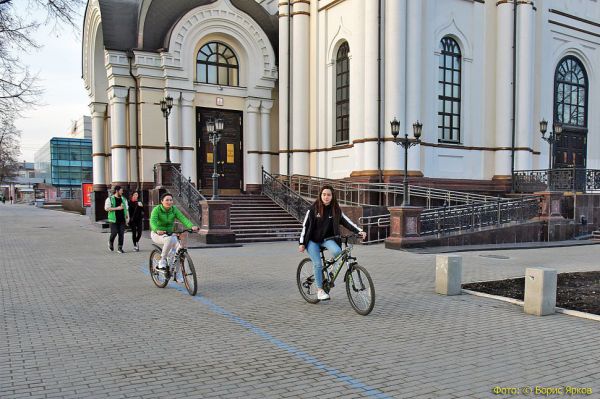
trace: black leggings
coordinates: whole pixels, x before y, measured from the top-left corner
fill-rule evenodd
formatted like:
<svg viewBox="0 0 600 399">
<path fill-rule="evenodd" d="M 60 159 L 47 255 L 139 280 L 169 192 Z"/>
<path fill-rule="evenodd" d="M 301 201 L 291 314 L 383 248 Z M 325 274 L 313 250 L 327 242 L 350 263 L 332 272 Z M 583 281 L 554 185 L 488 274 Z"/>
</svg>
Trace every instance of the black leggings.
<svg viewBox="0 0 600 399">
<path fill-rule="evenodd" d="M 131 228 L 133 245 L 136 246 L 139 241 L 142 235 L 143 228 L 143 224 L 141 219 L 140 221 L 135 222 L 131 222 L 130 225 Z"/>
<path fill-rule="evenodd" d="M 121 248 L 123 247 L 125 224 L 123 223 L 110 223 L 111 232 L 109 240 L 109 242 L 112 246 L 113 244 L 116 236 L 118 235 L 118 247 Z"/>
</svg>

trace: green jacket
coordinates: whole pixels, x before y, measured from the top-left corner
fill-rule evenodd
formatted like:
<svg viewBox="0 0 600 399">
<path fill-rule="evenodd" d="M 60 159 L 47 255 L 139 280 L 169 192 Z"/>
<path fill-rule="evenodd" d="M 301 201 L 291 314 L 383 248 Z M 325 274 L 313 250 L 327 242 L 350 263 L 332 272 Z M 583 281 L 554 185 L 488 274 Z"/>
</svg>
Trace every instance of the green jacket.
<svg viewBox="0 0 600 399">
<path fill-rule="evenodd" d="M 194 226 L 192 222 L 187 219 L 175 205 L 174 205 L 167 211 L 162 204 L 155 207 L 152 211 L 150 218 L 150 223 L 151 231 L 164 231 L 172 233 L 175 219 L 179 220 L 188 229 Z"/>
<path fill-rule="evenodd" d="M 108 212 L 108 218 L 109 222 L 114 223 L 116 223 L 116 216 L 115 211 L 108 211 L 108 208 L 112 208 L 116 207 L 115 195 L 111 195 L 106 199 L 105 204 L 105 208 Z M 127 201 L 124 196 L 121 197 L 122 201 L 122 204 L 124 208 L 123 210 L 125 218 L 125 222 L 128 223 L 129 217 L 128 209 L 128 205 Z"/>
</svg>

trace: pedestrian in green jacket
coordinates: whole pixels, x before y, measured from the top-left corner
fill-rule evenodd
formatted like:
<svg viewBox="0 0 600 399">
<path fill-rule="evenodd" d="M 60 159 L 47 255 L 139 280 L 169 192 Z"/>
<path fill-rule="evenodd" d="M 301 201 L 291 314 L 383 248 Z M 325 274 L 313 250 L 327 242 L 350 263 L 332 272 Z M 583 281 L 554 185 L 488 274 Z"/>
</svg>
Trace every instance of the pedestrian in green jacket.
<svg viewBox="0 0 600 399">
<path fill-rule="evenodd" d="M 166 257 L 171 250 L 177 245 L 178 240 L 176 235 L 169 235 L 173 230 L 175 219 L 179 220 L 187 229 L 191 229 L 197 232 L 198 228 L 191 221 L 184 216 L 181 212 L 173 203 L 173 196 L 169 193 L 165 193 L 160 198 L 161 204 L 156 206 L 152 211 L 150 218 L 151 237 L 154 243 L 162 246 L 161 258 L 158 267 L 159 271 L 166 269 Z M 182 246 L 185 246 L 185 233 L 183 233 L 181 239 Z"/>
<path fill-rule="evenodd" d="M 113 190 L 113 194 L 106 199 L 104 208 L 108 213 L 108 218 L 111 230 L 108 245 L 110 251 L 114 251 L 114 241 L 116 236 L 118 235 L 118 253 L 124 253 L 123 248 L 125 225 L 127 224 L 129 217 L 127 200 L 123 195 L 123 187 L 116 185 Z"/>
</svg>

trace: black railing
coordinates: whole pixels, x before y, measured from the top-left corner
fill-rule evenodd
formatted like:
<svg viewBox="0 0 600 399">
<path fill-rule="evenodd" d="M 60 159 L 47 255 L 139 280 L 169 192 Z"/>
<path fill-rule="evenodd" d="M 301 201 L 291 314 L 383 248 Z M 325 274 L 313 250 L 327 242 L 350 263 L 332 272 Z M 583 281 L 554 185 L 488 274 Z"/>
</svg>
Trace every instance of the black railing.
<svg viewBox="0 0 600 399">
<path fill-rule="evenodd" d="M 557 191 L 582 192 L 584 193 L 600 191 L 600 170 L 581 168 L 558 168 L 560 169 L 526 170 L 515 171 L 513 178 L 515 183 L 515 191 L 522 193 L 530 193 L 540 191 Z"/>
<path fill-rule="evenodd" d="M 202 211 L 200 201 L 205 201 L 206 199 L 193 185 L 190 179 L 186 179 L 178 168 L 172 165 L 170 170 L 171 176 L 170 183 L 166 187 L 176 198 L 179 205 L 183 206 L 196 222 L 200 223 L 202 219 Z"/>
<path fill-rule="evenodd" d="M 303 221 L 307 211 L 312 206 L 310 202 L 298 194 L 277 178 L 262 169 L 262 192 L 283 208 L 296 219 L 301 222 Z"/>
<path fill-rule="evenodd" d="M 455 233 L 474 231 L 481 228 L 491 226 L 499 226 L 511 223 L 522 223 L 540 215 L 540 199 L 536 197 L 529 197 L 520 200 L 502 201 L 498 201 L 494 204 L 474 204 L 440 208 L 425 210 L 421 215 L 421 235 L 435 235 L 440 236 Z"/>
</svg>

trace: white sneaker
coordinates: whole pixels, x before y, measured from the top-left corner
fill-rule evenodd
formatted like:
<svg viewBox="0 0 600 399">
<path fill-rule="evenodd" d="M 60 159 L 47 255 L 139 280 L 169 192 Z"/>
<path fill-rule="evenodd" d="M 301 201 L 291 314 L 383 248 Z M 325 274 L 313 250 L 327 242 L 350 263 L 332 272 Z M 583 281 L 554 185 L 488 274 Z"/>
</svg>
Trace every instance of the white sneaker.
<svg viewBox="0 0 600 399">
<path fill-rule="evenodd" d="M 157 267 L 157 270 L 159 270 L 163 271 L 167 269 L 167 265 L 165 260 L 160 260 Z"/>
<path fill-rule="evenodd" d="M 320 300 L 329 300 L 330 298 L 330 296 L 323 290 L 321 289 L 317 291 L 317 299 Z"/>
</svg>

